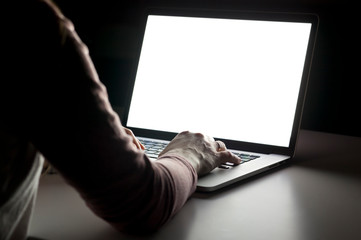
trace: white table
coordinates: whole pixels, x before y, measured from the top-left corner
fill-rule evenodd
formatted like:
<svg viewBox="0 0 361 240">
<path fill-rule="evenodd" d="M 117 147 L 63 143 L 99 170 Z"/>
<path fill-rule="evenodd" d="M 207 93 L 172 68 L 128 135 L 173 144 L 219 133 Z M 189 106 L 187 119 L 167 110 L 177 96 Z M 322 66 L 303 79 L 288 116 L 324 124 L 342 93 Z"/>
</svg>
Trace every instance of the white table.
<svg viewBox="0 0 361 240">
<path fill-rule="evenodd" d="M 315 239 L 330 240 L 334 239 L 361 240 L 361 138 L 357 138 L 310 131 L 301 131 L 296 155 L 293 162 L 280 168 L 234 185 L 216 193 L 208 194 L 195 193 L 178 215 L 154 235 L 145 237 L 135 237 L 127 236 L 117 232 L 102 220 L 96 217 L 86 206 L 76 191 L 66 184 L 59 175 L 47 175 L 41 179 L 37 202 L 30 228 L 30 236 L 48 240 L 60 240 L 69 239 L 74 240 L 111 239 L 157 239 L 188 240 L 205 239 L 209 240 L 248 239 L 255 240 L 259 239 L 284 240 L 305 239 L 310 240 Z"/>
</svg>

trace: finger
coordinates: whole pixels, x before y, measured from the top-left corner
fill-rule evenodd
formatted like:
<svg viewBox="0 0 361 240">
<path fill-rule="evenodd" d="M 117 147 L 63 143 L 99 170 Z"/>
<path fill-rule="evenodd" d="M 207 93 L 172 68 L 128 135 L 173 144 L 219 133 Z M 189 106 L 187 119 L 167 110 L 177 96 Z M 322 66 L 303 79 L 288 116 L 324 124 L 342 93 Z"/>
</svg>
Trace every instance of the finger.
<svg viewBox="0 0 361 240">
<path fill-rule="evenodd" d="M 140 147 L 140 149 L 145 150 L 145 146 L 137 139 L 137 141 Z"/>
<path fill-rule="evenodd" d="M 134 137 L 133 137 L 132 141 L 136 148 L 139 149 L 143 149 L 144 151 L 144 146 L 141 144 L 139 140 Z"/>
<path fill-rule="evenodd" d="M 225 150 L 227 151 L 223 151 L 219 152 L 220 159 L 221 163 L 225 163 L 228 162 L 233 163 L 237 165 L 241 163 L 242 162 L 241 158 L 240 158 L 234 154 L 229 151 Z"/>
<path fill-rule="evenodd" d="M 225 143 L 222 142 L 222 141 L 216 140 L 218 141 L 215 141 L 216 146 L 216 150 L 217 152 L 226 151 L 227 149 Z"/>
<path fill-rule="evenodd" d="M 136 148 L 141 150 L 145 150 L 145 148 L 143 144 L 133 135 L 132 137 L 133 139 L 133 143 L 136 147 Z"/>
<path fill-rule="evenodd" d="M 143 144 L 137 139 L 132 131 L 133 130 L 127 129 L 129 128 L 124 128 L 124 129 L 126 132 L 132 139 L 133 144 L 135 145 L 137 149 L 145 150 L 145 148 Z"/>
</svg>

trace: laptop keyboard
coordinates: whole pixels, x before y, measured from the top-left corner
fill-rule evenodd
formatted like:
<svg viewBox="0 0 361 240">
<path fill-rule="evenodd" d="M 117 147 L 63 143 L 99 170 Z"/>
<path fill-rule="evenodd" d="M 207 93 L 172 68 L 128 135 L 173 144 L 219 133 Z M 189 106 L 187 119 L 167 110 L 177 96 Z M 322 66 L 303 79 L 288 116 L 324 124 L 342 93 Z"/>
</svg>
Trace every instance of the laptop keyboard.
<svg viewBox="0 0 361 240">
<path fill-rule="evenodd" d="M 145 152 L 147 156 L 153 158 L 157 158 L 158 156 L 161 152 L 167 145 L 167 143 L 166 143 L 155 141 L 140 139 L 138 140 L 143 144 L 145 148 Z"/>
<path fill-rule="evenodd" d="M 151 158 L 157 158 L 158 156 L 167 145 L 167 143 L 149 140 L 139 139 L 139 140 L 144 146 L 146 155 Z M 247 163 L 260 157 L 259 155 L 247 154 L 245 153 L 231 152 L 241 158 L 242 160 L 241 164 Z M 220 168 L 225 169 L 230 169 L 235 165 L 232 163 L 227 162 L 218 167 Z"/>
</svg>

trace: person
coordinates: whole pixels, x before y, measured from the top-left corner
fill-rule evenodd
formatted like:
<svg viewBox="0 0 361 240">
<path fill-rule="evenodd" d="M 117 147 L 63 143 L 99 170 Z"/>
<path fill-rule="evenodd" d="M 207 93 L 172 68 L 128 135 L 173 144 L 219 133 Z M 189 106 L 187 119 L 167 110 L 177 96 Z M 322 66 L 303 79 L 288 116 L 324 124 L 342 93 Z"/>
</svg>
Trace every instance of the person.
<svg viewBox="0 0 361 240">
<path fill-rule="evenodd" d="M 105 87 L 100 81 L 85 44 L 81 41 L 72 24 L 50 0 L 7 1 L 3 10 L 9 13 L 2 17 L 1 25 L 2 29 L 1 51 L 3 77 L 2 81 L 0 133 L 0 240 L 16 236 L 18 240 L 26 237 L 27 223 L 34 201 L 43 159 L 42 155 L 51 163 L 70 185 L 76 189 L 92 211 L 120 231 L 128 233 L 144 234 L 155 231 L 175 215 L 182 207 L 195 190 L 198 177 L 207 173 L 224 162 L 240 163 L 240 159 L 228 151 L 223 143 L 200 133 L 182 132 L 173 139 L 160 155 L 157 161 L 150 161 L 144 152 L 142 146 L 129 129 L 123 127 L 119 118 L 110 105 Z"/>
</svg>

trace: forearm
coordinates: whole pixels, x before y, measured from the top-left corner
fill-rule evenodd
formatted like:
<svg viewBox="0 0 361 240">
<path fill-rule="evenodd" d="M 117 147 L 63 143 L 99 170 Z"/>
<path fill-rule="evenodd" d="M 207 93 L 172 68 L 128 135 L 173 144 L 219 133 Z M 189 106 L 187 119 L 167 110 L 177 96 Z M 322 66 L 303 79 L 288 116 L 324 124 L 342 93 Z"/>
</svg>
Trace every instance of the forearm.
<svg viewBox="0 0 361 240">
<path fill-rule="evenodd" d="M 154 231 L 160 227 L 175 215 L 183 206 L 191 194 L 194 192 L 196 184 L 196 174 L 193 168 L 183 159 L 173 156 L 166 156 L 156 162 L 148 162 L 146 158 L 147 165 L 142 171 L 138 171 L 130 175 L 125 178 L 114 181 L 105 188 L 101 188 L 82 194 L 90 208 L 99 216 L 107 221 L 117 229 L 121 231 L 139 234 L 142 234 Z"/>
</svg>

